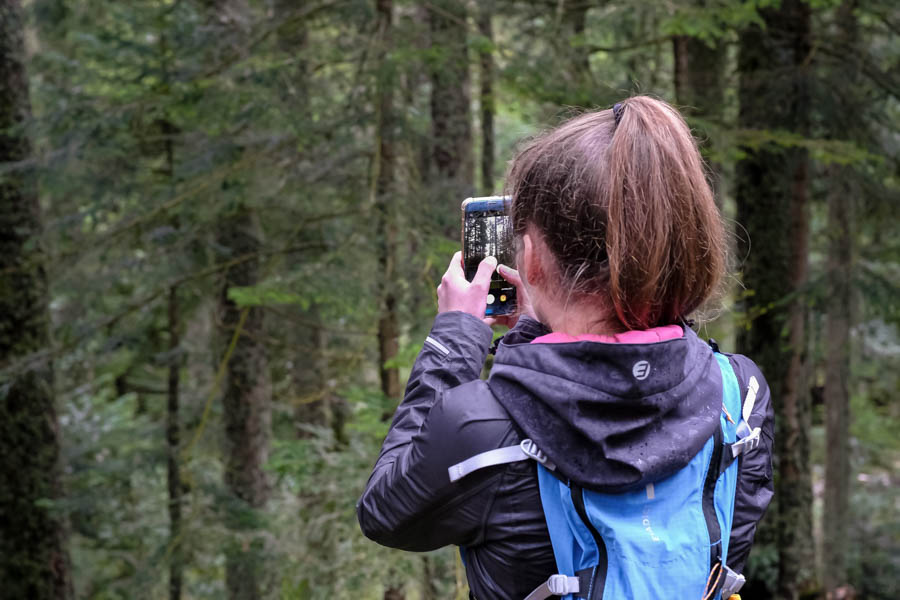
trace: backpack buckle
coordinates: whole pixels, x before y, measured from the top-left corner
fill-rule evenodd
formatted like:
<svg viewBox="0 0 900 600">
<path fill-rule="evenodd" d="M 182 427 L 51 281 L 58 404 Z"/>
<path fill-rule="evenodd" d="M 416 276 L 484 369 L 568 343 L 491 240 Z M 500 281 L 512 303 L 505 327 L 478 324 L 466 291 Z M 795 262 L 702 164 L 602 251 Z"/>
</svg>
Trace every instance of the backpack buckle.
<svg viewBox="0 0 900 600">
<path fill-rule="evenodd" d="M 552 471 L 557 467 L 551 462 L 544 452 L 539 449 L 537 445 L 533 440 L 527 438 L 521 441 L 520 446 L 521 450 L 528 456 Z"/>
<path fill-rule="evenodd" d="M 761 428 L 756 426 L 748 436 L 732 444 L 731 443 L 732 457 L 736 458 L 740 455 L 755 450 L 759 445 L 760 442 Z"/>
<path fill-rule="evenodd" d="M 745 576 L 734 571 L 728 567 L 724 565 L 725 580 L 722 589 L 722 598 L 728 598 L 740 591 L 746 581 Z"/>
<path fill-rule="evenodd" d="M 547 582 L 547 586 L 549 590 L 553 595 L 562 596 L 580 591 L 579 581 L 577 577 L 569 577 L 563 574 L 555 574 L 550 576 Z"/>
</svg>

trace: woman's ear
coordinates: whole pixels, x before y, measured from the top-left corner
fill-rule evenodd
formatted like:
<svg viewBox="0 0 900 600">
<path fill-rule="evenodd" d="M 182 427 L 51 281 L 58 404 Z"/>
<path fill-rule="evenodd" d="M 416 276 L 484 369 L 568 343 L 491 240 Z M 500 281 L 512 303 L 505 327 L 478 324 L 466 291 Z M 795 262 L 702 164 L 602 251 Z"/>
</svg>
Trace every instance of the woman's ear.
<svg viewBox="0 0 900 600">
<path fill-rule="evenodd" d="M 543 270 L 538 250 L 535 245 L 534 239 L 528 232 L 522 235 L 522 245 L 521 264 L 517 265 L 522 280 L 530 286 L 539 285 L 543 278 Z"/>
</svg>

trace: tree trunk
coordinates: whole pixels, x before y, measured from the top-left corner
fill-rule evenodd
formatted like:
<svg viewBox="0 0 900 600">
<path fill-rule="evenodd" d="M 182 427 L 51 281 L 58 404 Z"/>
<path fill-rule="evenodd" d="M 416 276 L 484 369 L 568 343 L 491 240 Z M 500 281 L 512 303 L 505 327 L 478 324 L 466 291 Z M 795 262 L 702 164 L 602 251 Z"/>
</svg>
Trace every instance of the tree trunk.
<svg viewBox="0 0 900 600">
<path fill-rule="evenodd" d="M 695 115 L 710 119 L 720 119 L 724 101 L 724 71 L 726 56 L 724 49 L 718 43 L 711 46 L 699 39 L 684 35 L 673 36 L 673 46 L 675 69 L 675 81 L 676 99 L 683 112 L 689 115 Z"/>
<path fill-rule="evenodd" d="M 432 47 L 437 49 L 430 73 L 431 81 L 432 151 L 435 174 L 433 180 L 438 206 L 439 229 L 450 239 L 459 239 L 460 203 L 473 193 L 472 133 L 470 120 L 469 67 L 467 48 L 467 10 L 463 0 L 437 0 L 429 4 L 429 18 Z"/>
<path fill-rule="evenodd" d="M 827 299 L 825 405 L 826 435 L 825 485 L 823 523 L 824 561 L 824 580 L 826 591 L 830 592 L 847 582 L 846 555 L 848 546 L 847 529 L 850 476 L 849 453 L 849 384 L 851 309 L 852 235 L 851 201 L 853 190 L 847 182 L 851 176 L 845 167 L 830 168 L 828 203 L 828 249 L 827 268 L 830 292 Z"/>
<path fill-rule="evenodd" d="M 0 369 L 6 371 L 0 379 L 0 568 L 0 598 L 45 600 L 70 598 L 72 591 L 64 522 L 41 501 L 60 498 L 60 445 L 53 386 L 53 365 L 49 356 L 50 344 L 50 323 L 45 258 L 40 242 L 43 226 L 36 184 L 32 175 L 19 166 L 0 174 Z M 31 116 L 28 82 L 25 67 L 22 11 L 17 0 L 0 0 L 0 163 L 17 163 L 30 159 L 31 145 L 24 128 Z"/>
<path fill-rule="evenodd" d="M 850 457 L 849 437 L 850 405 L 849 381 L 850 375 L 850 335 L 852 320 L 853 199 L 858 193 L 852 184 L 854 173 L 851 167 L 832 165 L 828 171 L 827 273 L 829 285 L 826 332 L 826 374 L 824 392 L 826 421 L 824 510 L 822 515 L 824 580 L 826 594 L 847 583 L 847 565 L 845 557 L 848 549 L 847 521 L 849 517 Z M 858 70 L 853 63 L 855 52 L 842 60 L 834 72 L 834 84 L 848 86 L 850 90 L 838 96 L 837 110 L 842 118 L 828 119 L 834 139 L 846 138 L 852 133 L 856 120 L 855 80 Z M 845 1 L 835 13 L 840 40 L 849 50 L 857 46 L 856 20 L 853 13 L 857 2 Z"/>
<path fill-rule="evenodd" d="M 383 600 L 405 600 L 405 595 L 403 591 L 402 587 L 390 587 L 383 593 Z"/>
<path fill-rule="evenodd" d="M 491 195 L 494 191 L 494 160 L 495 146 L 494 127 L 495 101 L 493 90 L 494 67 L 493 58 L 492 3 L 485 2 L 479 7 L 478 22 L 479 34 L 484 38 L 483 42 L 485 46 L 480 53 L 480 98 L 482 149 L 481 156 L 481 190 L 483 195 Z"/>
<path fill-rule="evenodd" d="M 717 42 L 709 46 L 705 41 L 686 35 L 673 36 L 674 74 L 674 84 L 677 103 L 687 118 L 696 117 L 706 122 L 721 123 L 724 104 L 725 68 L 727 55 L 725 45 Z M 711 178 L 716 197 L 721 207 L 721 164 L 710 162 Z M 710 128 L 692 121 L 692 126 L 698 133 L 706 151 L 711 149 Z M 700 7 L 704 4 L 701 0 L 696 4 Z"/>
<path fill-rule="evenodd" d="M 182 488 L 179 464 L 180 436 L 179 409 L 179 386 L 181 359 L 179 349 L 179 321 L 177 287 L 173 286 L 169 289 L 168 308 L 169 357 L 167 407 L 167 479 L 169 499 L 168 507 L 170 522 L 169 596 L 170 600 L 180 600 L 183 575 L 183 565 L 181 521 Z"/>
<path fill-rule="evenodd" d="M 388 63 L 392 43 L 393 0 L 376 0 L 379 40 L 379 70 L 376 86 L 378 112 L 376 125 L 377 155 L 375 187 L 376 238 L 378 247 L 379 288 L 378 353 L 381 388 L 384 395 L 392 400 L 400 398 L 401 390 L 398 368 L 386 366 L 387 362 L 396 356 L 399 348 L 398 337 L 396 267 L 397 245 L 396 196 L 395 176 L 396 166 L 395 132 L 395 118 L 393 104 L 394 77 L 393 66 Z M 386 419 L 390 417 L 391 411 L 382 416 Z"/>
<path fill-rule="evenodd" d="M 260 283 L 260 251 L 262 247 L 262 232 L 258 217 L 245 201 L 243 187 L 238 174 L 222 183 L 222 194 L 231 198 L 222 205 L 235 207 L 218 217 L 215 242 L 229 253 L 223 260 L 246 256 L 251 258 L 226 269 L 218 301 L 218 322 L 223 330 L 219 340 L 218 356 L 227 363 L 222 395 L 225 432 L 223 453 L 225 465 L 224 482 L 232 496 L 226 516 L 226 524 L 235 534 L 226 549 L 226 589 L 229 600 L 257 600 L 262 597 L 266 574 L 264 539 L 254 535 L 252 512 L 263 508 L 268 500 L 270 485 L 263 467 L 267 462 L 271 432 L 271 384 L 264 338 L 264 311 L 258 307 L 240 307 L 228 296 L 231 287 L 251 287 Z M 212 27 L 219 28 L 222 36 L 232 36 L 231 44 L 245 43 L 248 32 L 237 17 L 247 8 L 239 0 L 206 0 Z M 244 151 L 242 147 L 234 146 L 231 161 L 238 162 Z"/>
<path fill-rule="evenodd" d="M 809 457 L 810 403 L 804 365 L 805 350 L 804 305 L 800 296 L 806 278 L 808 223 L 807 190 L 808 176 L 806 151 L 798 148 L 745 148 L 746 156 L 736 166 L 736 191 L 739 223 L 746 227 L 750 240 L 742 239 L 739 255 L 748 257 L 743 267 L 743 281 L 747 294 L 743 304 L 751 324 L 738 335 L 739 348 L 758 363 L 770 384 L 776 415 L 776 450 L 779 472 L 776 494 L 777 528 L 768 527 L 767 535 L 777 538 L 779 570 L 776 594 L 780 598 L 796 600 L 813 567 L 811 519 L 811 487 Z M 740 36 L 739 72 L 740 126 L 749 129 L 786 130 L 806 135 L 808 127 L 809 100 L 806 80 L 810 30 L 809 6 L 799 0 L 785 0 L 779 8 L 760 11 L 766 27 L 750 26 Z"/>
<path fill-rule="evenodd" d="M 308 29 L 305 21 L 294 21 L 291 17 L 296 10 L 303 8 L 304 3 L 296 0 L 277 0 L 275 6 L 276 17 L 284 24 L 278 31 L 278 45 L 281 50 L 293 57 L 297 57 L 293 62 L 295 66 L 288 83 L 283 90 L 283 99 L 286 103 L 290 102 L 294 109 L 293 113 L 302 124 L 311 122 L 309 95 L 309 86 L 310 66 L 305 54 L 308 44 Z"/>
<path fill-rule="evenodd" d="M 330 422 L 329 415 L 328 396 L 326 388 L 327 356 L 325 355 L 327 343 L 326 333 L 319 323 L 319 311 L 314 308 L 306 313 L 309 324 L 298 325 L 294 337 L 297 349 L 302 356 L 309 356 L 308 360 L 297 358 L 293 360 L 292 371 L 292 378 L 297 399 L 294 413 L 295 423 L 323 427 L 328 426 Z M 299 438 L 309 437 L 301 428 Z"/>
<path fill-rule="evenodd" d="M 267 460 L 271 425 L 270 388 L 266 351 L 262 341 L 264 335 L 263 312 L 260 308 L 239 308 L 227 295 L 231 286 L 253 286 L 260 282 L 259 259 L 254 258 L 227 269 L 218 305 L 224 330 L 220 356 L 225 357 L 236 331 L 240 330 L 227 364 L 227 375 L 224 387 L 223 400 L 225 427 L 225 484 L 242 506 L 235 508 L 236 513 L 249 509 L 261 509 L 269 497 L 269 483 L 263 468 Z M 226 560 L 226 581 L 229 598 L 233 600 L 255 600 L 261 597 L 263 551 L 259 548 L 260 540 L 250 540 L 228 549 Z M 229 249 L 232 257 L 258 255 L 261 245 L 261 231 L 254 214 L 245 207 L 239 207 L 235 214 L 220 218 L 218 244 Z M 233 529 L 240 529 L 241 516 L 232 516 L 229 523 Z"/>
<path fill-rule="evenodd" d="M 587 14 L 593 3 L 589 0 L 576 0 L 562 3 L 564 28 L 560 40 L 564 45 L 564 51 L 567 55 L 565 62 L 569 72 L 565 75 L 571 78 L 571 100 L 576 106 L 591 107 L 595 105 L 593 76 L 590 67 L 590 55 L 585 37 L 587 28 Z"/>
</svg>

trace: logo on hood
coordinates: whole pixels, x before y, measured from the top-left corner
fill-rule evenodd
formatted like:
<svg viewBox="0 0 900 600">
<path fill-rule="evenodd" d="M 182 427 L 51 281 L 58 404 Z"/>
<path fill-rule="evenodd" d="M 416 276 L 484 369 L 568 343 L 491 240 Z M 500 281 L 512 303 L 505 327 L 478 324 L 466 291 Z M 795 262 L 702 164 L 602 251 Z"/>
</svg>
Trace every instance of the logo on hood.
<svg viewBox="0 0 900 600">
<path fill-rule="evenodd" d="M 647 378 L 649 374 L 650 370 L 650 366 L 649 362 L 645 360 L 642 360 L 635 363 L 632 368 L 632 373 L 634 377 L 638 380 L 643 380 Z"/>
</svg>

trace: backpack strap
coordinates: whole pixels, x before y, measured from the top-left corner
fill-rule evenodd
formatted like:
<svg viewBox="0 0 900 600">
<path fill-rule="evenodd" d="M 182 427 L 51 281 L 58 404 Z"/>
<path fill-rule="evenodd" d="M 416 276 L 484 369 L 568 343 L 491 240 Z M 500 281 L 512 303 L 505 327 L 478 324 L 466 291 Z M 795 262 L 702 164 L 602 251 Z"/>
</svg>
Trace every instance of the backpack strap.
<svg viewBox="0 0 900 600">
<path fill-rule="evenodd" d="M 759 447 L 761 436 L 761 427 L 751 428 L 749 424 L 759 388 L 759 383 L 756 377 L 751 375 L 746 382 L 742 381 L 739 372 L 730 356 L 727 361 L 736 379 L 741 392 L 747 391 L 741 404 L 740 417 L 736 432 L 737 440 L 733 443 L 724 445 L 719 464 L 719 475 L 723 474 L 741 455 L 754 451 Z M 738 573 L 719 561 L 720 572 L 716 579 L 718 583 L 713 588 L 713 593 L 718 585 L 720 597 L 726 599 L 730 598 L 739 592 L 746 580 L 743 574 Z M 710 340 L 710 345 L 716 353 L 720 351 L 714 340 Z"/>
<path fill-rule="evenodd" d="M 533 459 L 549 470 L 554 471 L 556 467 L 531 439 L 524 439 L 518 445 L 495 449 L 478 454 L 448 468 L 450 481 L 454 482 L 475 471 L 488 467 Z"/>
</svg>

